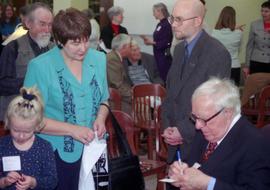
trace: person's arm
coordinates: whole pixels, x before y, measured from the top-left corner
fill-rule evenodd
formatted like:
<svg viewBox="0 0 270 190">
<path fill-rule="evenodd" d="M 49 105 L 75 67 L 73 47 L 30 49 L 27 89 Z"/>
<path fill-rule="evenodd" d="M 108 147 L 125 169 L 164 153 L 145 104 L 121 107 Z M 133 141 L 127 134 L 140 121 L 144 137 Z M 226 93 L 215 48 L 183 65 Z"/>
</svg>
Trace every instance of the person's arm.
<svg viewBox="0 0 270 190">
<path fill-rule="evenodd" d="M 247 67 L 248 68 L 250 64 L 250 60 L 251 56 L 254 46 L 254 42 L 255 38 L 254 33 L 254 27 L 252 23 L 250 26 L 250 28 L 249 35 L 247 44 L 246 48 L 246 52 L 245 67 Z M 246 72 L 248 72 L 247 70 Z"/>
<path fill-rule="evenodd" d="M 16 73 L 16 62 L 18 45 L 16 40 L 14 40 L 4 47 L 0 58 L 0 95 L 2 96 L 6 96 L 15 94 L 19 94 L 19 90 L 22 86 L 23 82 L 23 78 L 17 78 Z"/>
<path fill-rule="evenodd" d="M 123 64 L 119 62 L 117 62 L 114 60 L 112 60 L 108 59 L 107 62 L 108 62 L 107 65 L 108 80 L 109 86 L 115 88 L 120 92 L 121 96 L 127 97 L 131 97 L 131 85 L 127 82 L 129 81 L 124 81 L 124 77 L 123 74 L 117 65 L 118 64 Z M 122 67 L 124 66 L 122 65 L 121 65 Z"/>
<path fill-rule="evenodd" d="M 106 119 L 108 115 L 108 110 L 105 106 L 101 105 L 98 112 L 97 117 L 93 125 L 94 132 L 95 131 L 97 131 L 97 134 L 99 138 L 102 138 L 105 132 L 106 132 L 106 128 L 105 125 Z M 101 102 L 107 105 L 109 105 L 107 101 L 103 102 Z"/>
</svg>

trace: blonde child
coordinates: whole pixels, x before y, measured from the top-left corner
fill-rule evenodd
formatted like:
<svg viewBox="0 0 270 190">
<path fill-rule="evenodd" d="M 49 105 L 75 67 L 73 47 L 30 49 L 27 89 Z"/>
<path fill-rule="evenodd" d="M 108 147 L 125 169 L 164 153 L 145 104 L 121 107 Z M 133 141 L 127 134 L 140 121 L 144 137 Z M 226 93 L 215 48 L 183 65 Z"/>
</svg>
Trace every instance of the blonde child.
<svg viewBox="0 0 270 190">
<path fill-rule="evenodd" d="M 20 91 L 20 95 L 15 98 L 10 102 L 5 118 L 5 127 L 10 130 L 10 135 L 0 138 L 0 160 L 1 158 L 0 185 L 0 189 L 14 189 L 18 190 L 35 189 L 54 189 L 57 184 L 57 175 L 54 154 L 50 143 L 35 135 L 35 132 L 42 130 L 43 125 L 43 104 L 39 92 L 34 88 L 22 88 Z"/>
</svg>

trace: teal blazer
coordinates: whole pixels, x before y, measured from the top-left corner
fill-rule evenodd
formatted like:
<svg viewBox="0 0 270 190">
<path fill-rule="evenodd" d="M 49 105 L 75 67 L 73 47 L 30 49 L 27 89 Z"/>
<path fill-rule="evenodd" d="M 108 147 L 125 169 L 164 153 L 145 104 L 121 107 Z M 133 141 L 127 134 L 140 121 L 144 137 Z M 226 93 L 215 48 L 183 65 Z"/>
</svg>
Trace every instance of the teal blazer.
<svg viewBox="0 0 270 190">
<path fill-rule="evenodd" d="M 89 49 L 83 61 L 82 72 L 82 78 L 81 82 L 78 82 L 66 65 L 63 58 L 61 51 L 58 47 L 55 47 L 49 51 L 35 58 L 29 63 L 26 74 L 24 84 L 25 87 L 36 86 L 40 91 L 44 102 L 45 110 L 45 117 L 64 122 L 75 124 L 79 126 L 86 126 L 90 128 L 92 127 L 92 123 L 94 122 L 101 103 L 108 100 L 109 95 L 108 90 L 106 70 L 106 59 L 105 54 L 92 49 Z M 58 136 L 42 134 L 40 136 L 50 142 L 55 150 L 57 150 L 61 158 L 65 161 L 71 163 L 77 161 L 81 156 L 83 148 L 83 144 L 69 136 Z"/>
</svg>

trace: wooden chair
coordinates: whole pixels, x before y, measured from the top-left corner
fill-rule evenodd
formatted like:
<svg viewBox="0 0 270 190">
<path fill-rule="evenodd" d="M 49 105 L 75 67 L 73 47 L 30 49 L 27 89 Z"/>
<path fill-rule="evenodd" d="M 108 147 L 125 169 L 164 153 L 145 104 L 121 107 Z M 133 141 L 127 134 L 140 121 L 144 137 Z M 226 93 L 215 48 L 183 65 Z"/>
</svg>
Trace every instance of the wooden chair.
<svg viewBox="0 0 270 190">
<path fill-rule="evenodd" d="M 247 116 L 251 122 L 257 125 L 257 123 L 259 127 L 263 126 L 264 124 L 263 122 L 266 116 L 270 116 L 270 105 L 267 101 L 269 98 L 268 94 L 270 89 L 270 86 L 266 86 L 258 93 L 254 95 L 254 96 L 249 102 L 242 106 L 241 110 L 243 115 Z M 259 116 L 260 114 L 260 118 Z"/>
<path fill-rule="evenodd" d="M 110 105 L 112 109 L 117 110 L 121 110 L 121 96 L 118 90 L 114 88 L 109 88 L 110 97 L 109 100 Z"/>
<path fill-rule="evenodd" d="M 4 127 L 4 122 L 2 121 L 0 121 L 0 137 L 4 136 L 9 134 L 9 130 L 6 130 Z"/>
<path fill-rule="evenodd" d="M 157 118 L 159 125 L 156 129 L 156 156 L 157 160 L 165 161 L 166 162 L 168 154 L 168 149 L 167 145 L 164 140 L 164 139 L 161 135 L 163 131 L 162 132 L 161 115 L 161 106 L 159 106 L 157 110 L 158 110 L 157 113 Z"/>
<path fill-rule="evenodd" d="M 118 110 L 112 110 L 113 113 L 126 135 L 129 144 L 132 150 L 133 154 L 137 155 L 137 150 L 135 144 L 135 132 L 134 123 L 132 117 L 126 113 L 122 111 Z M 157 175 L 157 180 L 164 178 L 166 173 L 166 169 L 167 165 L 166 162 L 159 161 L 146 159 L 142 159 L 140 158 L 141 169 L 144 176 L 144 177 L 153 175 Z M 118 148 L 116 145 L 113 128 L 110 117 L 108 117 L 106 123 L 107 130 L 110 134 L 109 139 L 109 153 L 111 157 L 115 157 L 119 155 L 119 151 L 116 149 Z M 156 190 L 163 190 L 164 188 L 164 184 L 157 181 L 157 186 Z"/>
<path fill-rule="evenodd" d="M 165 88 L 158 84 L 144 84 L 140 85 L 137 85 L 133 87 L 132 92 L 132 115 L 135 122 L 135 126 L 139 128 L 143 131 L 147 133 L 147 139 L 148 157 L 149 159 L 153 159 L 153 152 L 154 150 L 153 141 L 155 138 L 156 128 L 160 126 L 159 125 L 157 118 L 157 112 L 158 106 L 160 106 L 165 98 L 166 92 Z M 136 147 L 138 147 L 138 139 L 136 142 Z"/>
<path fill-rule="evenodd" d="M 270 86 L 266 86 L 268 87 L 263 88 L 260 94 L 258 104 L 258 117 L 256 126 L 259 128 L 260 128 L 269 123 L 270 123 L 269 119 L 270 113 Z"/>
</svg>

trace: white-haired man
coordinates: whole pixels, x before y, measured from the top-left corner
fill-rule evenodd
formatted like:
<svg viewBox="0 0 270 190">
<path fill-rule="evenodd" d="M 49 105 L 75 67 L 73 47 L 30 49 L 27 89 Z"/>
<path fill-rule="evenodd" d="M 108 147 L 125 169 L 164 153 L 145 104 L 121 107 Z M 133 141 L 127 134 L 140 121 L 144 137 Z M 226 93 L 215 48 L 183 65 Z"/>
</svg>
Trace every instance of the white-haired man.
<svg viewBox="0 0 270 190">
<path fill-rule="evenodd" d="M 202 25 L 205 14 L 205 5 L 199 0 L 177 0 L 173 9 L 170 21 L 174 34 L 177 39 L 182 39 L 183 41 L 177 45 L 174 52 L 172 65 L 167 76 L 166 87 L 167 92 L 166 97 L 162 105 L 162 125 L 165 129 L 163 135 L 165 141 L 168 145 L 168 162 L 171 163 L 175 158 L 177 148 L 181 145 L 182 154 L 185 158 L 188 155 L 195 132 L 194 124 L 189 119 L 189 114 L 191 110 L 191 97 L 195 89 L 202 83 L 207 80 L 212 76 L 226 77 L 230 77 L 231 61 L 229 53 L 221 43 L 207 34 Z"/>
<path fill-rule="evenodd" d="M 269 178 L 270 174 L 269 157 L 269 147 L 265 146 L 263 137 L 260 131 L 245 118 L 240 115 L 241 107 L 238 88 L 230 81 L 226 79 L 212 78 L 199 86 L 194 92 L 192 96 L 192 111 L 189 118 L 194 121 L 197 131 L 191 149 L 190 155 L 187 159 L 187 163 L 174 162 L 170 167 L 168 176 L 176 181 L 172 184 L 179 188 L 187 190 L 233 190 L 265 190 L 270 189 L 270 182 Z"/>
<path fill-rule="evenodd" d="M 109 87 L 115 88 L 119 91 L 122 98 L 122 109 L 128 113 L 132 112 L 131 111 L 131 85 L 128 81 L 127 74 L 124 68 L 123 63 L 123 58 L 127 58 L 130 53 L 131 49 L 131 42 L 132 38 L 129 35 L 125 34 L 119 34 L 113 38 L 112 43 L 112 50 L 111 52 L 107 54 L 107 67 L 108 81 Z"/>
<path fill-rule="evenodd" d="M 28 29 L 28 33 L 17 39 L 12 41 L 5 46 L 2 52 L 0 59 L 0 120 L 2 119 L 7 106 L 13 95 L 18 93 L 21 86 L 22 86 L 28 64 L 30 60 L 47 51 L 54 45 L 50 42 L 51 34 L 51 28 L 53 19 L 53 15 L 51 10 L 49 6 L 43 3 L 38 2 L 30 5 L 25 23 Z"/>
</svg>

